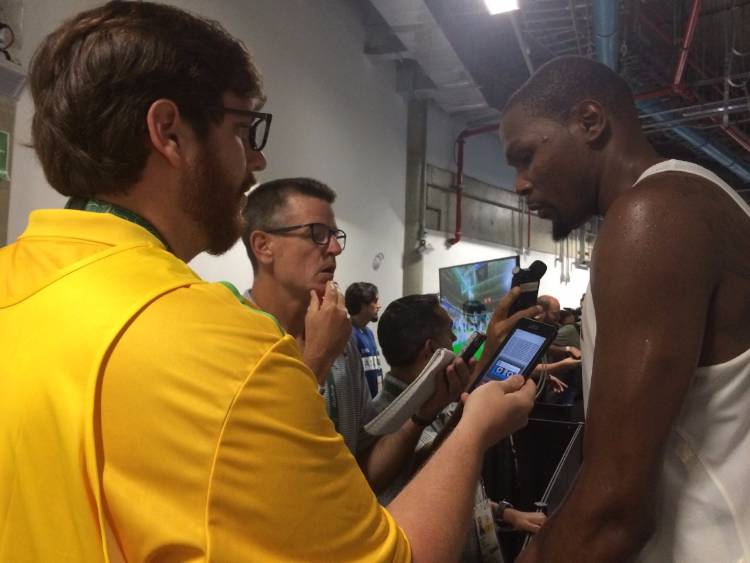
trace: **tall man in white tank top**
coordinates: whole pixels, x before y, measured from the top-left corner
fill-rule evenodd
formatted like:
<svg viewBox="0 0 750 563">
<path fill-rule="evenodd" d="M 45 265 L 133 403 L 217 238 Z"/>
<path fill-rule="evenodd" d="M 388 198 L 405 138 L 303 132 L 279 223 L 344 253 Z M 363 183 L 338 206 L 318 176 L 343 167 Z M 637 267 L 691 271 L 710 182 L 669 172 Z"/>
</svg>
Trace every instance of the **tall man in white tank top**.
<svg viewBox="0 0 750 563">
<path fill-rule="evenodd" d="M 516 191 L 526 197 L 530 208 L 553 223 L 553 234 L 558 240 L 596 214 L 605 217 L 592 260 L 590 287 L 584 303 L 583 357 L 587 420 L 582 468 L 566 500 L 518 561 L 551 563 L 558 562 L 750 562 L 750 322 L 750 208 L 728 185 L 706 169 L 690 163 L 663 159 L 654 151 L 641 130 L 631 91 L 623 79 L 605 66 L 587 59 L 567 57 L 546 64 L 509 100 L 500 127 L 508 161 L 517 171 Z"/>
</svg>

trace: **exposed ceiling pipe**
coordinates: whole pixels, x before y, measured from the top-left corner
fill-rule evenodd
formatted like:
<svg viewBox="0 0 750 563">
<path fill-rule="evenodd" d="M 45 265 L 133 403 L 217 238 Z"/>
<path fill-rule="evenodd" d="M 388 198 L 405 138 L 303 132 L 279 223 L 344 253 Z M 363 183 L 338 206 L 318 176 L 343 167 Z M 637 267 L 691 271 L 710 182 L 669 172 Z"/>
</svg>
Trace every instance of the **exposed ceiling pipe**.
<svg viewBox="0 0 750 563">
<path fill-rule="evenodd" d="M 457 169 L 455 177 L 456 203 L 456 209 L 454 237 L 447 240 L 447 245 L 451 246 L 461 241 L 462 237 L 462 206 L 464 167 L 464 150 L 465 140 L 469 137 L 491 132 L 498 131 L 499 123 L 492 124 L 470 129 L 464 129 L 458 136 L 455 142 L 457 150 Z"/>
<path fill-rule="evenodd" d="M 681 89 L 682 85 L 682 80 L 690 49 L 696 28 L 701 6 L 701 0 L 694 0 L 691 10 L 681 46 L 680 54 L 673 81 L 673 88 L 677 91 Z"/>
<path fill-rule="evenodd" d="M 530 56 L 530 50 L 523 37 L 516 17 L 514 13 L 510 13 L 510 20 L 525 63 L 531 76 L 534 72 L 534 68 Z"/>
<path fill-rule="evenodd" d="M 655 123 L 649 123 L 643 126 L 644 131 L 648 132 L 664 130 L 693 121 L 702 120 L 708 117 L 712 118 L 718 115 L 726 115 L 741 112 L 747 112 L 750 101 L 750 97 L 744 96 L 742 97 L 730 99 L 727 105 L 722 101 L 701 104 L 679 108 L 670 109 L 665 111 L 658 111 L 648 115 L 642 115 L 641 119 L 647 118 L 655 121 L 655 114 L 668 116 L 668 120 Z M 719 122 L 715 126 L 722 126 Z"/>
<path fill-rule="evenodd" d="M 618 53 L 619 42 L 615 42 L 618 34 L 612 31 L 619 28 L 619 0 L 594 0 L 594 33 L 596 40 L 596 59 L 618 72 L 618 61 L 616 56 L 612 61 L 612 53 Z M 671 131 L 691 145 L 730 170 L 746 182 L 750 182 L 750 170 L 704 136 L 686 127 L 675 127 Z M 637 101 L 640 109 L 650 114 L 668 109 L 662 104 L 656 101 Z M 684 64 L 686 64 L 694 29 L 697 24 L 697 16 L 688 20 L 688 26 L 693 25 L 693 30 L 686 29 L 686 37 L 690 35 L 690 41 L 683 42 L 684 49 L 680 54 L 685 56 Z M 667 121 L 666 117 L 662 114 L 653 116 L 656 121 Z M 700 5 L 701 0 L 692 0 L 696 3 Z M 680 72 L 678 77 L 682 77 L 682 72 Z M 676 71 L 675 78 L 678 76 Z"/>
<path fill-rule="evenodd" d="M 642 93 L 635 95 L 636 102 L 644 100 L 654 99 L 668 97 L 672 96 L 674 94 L 674 90 L 672 86 Z"/>
<path fill-rule="evenodd" d="M 721 128 L 741 146 L 747 151 L 750 152 L 750 141 L 736 129 L 731 127 L 727 127 L 722 125 Z"/>
<path fill-rule="evenodd" d="M 593 6 L 593 21 L 596 59 L 616 71 L 618 71 L 620 36 L 620 4 L 619 0 L 595 0 Z"/>
<path fill-rule="evenodd" d="M 738 176 L 745 182 L 750 182 L 750 171 L 742 164 L 737 162 L 734 157 L 713 143 L 708 137 L 689 128 L 683 127 L 674 127 L 670 131 L 678 136 Z M 656 102 L 641 102 L 638 107 L 643 111 L 656 111 L 663 107 Z M 664 114 L 655 113 L 652 117 L 657 121 L 661 122 L 668 121 L 669 117 Z"/>
<path fill-rule="evenodd" d="M 668 88 L 638 95 L 635 97 L 637 102 L 643 100 L 667 96 L 675 93 L 690 101 L 695 101 L 696 97 L 691 91 L 684 86 L 676 91 L 671 85 Z M 643 6 L 640 12 L 640 22 L 650 29 L 654 34 L 666 44 L 672 46 L 672 38 L 664 32 L 646 12 Z M 745 150 L 750 152 L 750 139 L 738 129 L 730 125 L 722 124 L 717 123 L 726 134 L 736 142 Z M 715 80 L 710 78 L 707 71 L 689 58 L 689 50 L 690 44 L 688 44 L 686 54 L 686 61 L 689 66 L 694 69 L 699 76 L 710 81 Z M 723 90 L 717 85 L 715 87 L 720 94 L 723 94 Z M 718 81 L 723 83 L 727 77 L 722 77 Z M 695 20 L 692 25 L 695 26 L 698 20 Z"/>
</svg>

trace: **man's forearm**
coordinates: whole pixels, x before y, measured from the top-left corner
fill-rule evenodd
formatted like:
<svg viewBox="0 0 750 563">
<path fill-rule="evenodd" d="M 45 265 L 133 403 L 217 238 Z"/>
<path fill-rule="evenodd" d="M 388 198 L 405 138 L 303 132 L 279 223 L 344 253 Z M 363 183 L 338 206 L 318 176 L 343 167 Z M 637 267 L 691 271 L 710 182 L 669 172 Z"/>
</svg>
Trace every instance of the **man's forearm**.
<svg viewBox="0 0 750 563">
<path fill-rule="evenodd" d="M 541 373 L 549 373 L 555 375 L 571 370 L 574 366 L 568 364 L 563 360 L 554 362 L 550 363 L 538 364 L 534 371 L 535 375 L 538 371 L 541 375 Z"/>
<path fill-rule="evenodd" d="M 406 466 L 413 456 L 415 448 L 423 429 L 408 419 L 397 432 L 380 437 L 371 448 L 361 454 L 356 455 L 361 468 L 372 488 L 376 493 L 380 493 L 387 488 Z"/>
<path fill-rule="evenodd" d="M 530 546 L 518 559 L 518 563 L 563 563 L 583 561 L 595 561 L 599 563 L 617 563 L 630 560 L 639 552 L 650 536 L 652 530 L 649 517 L 650 512 L 642 506 L 643 502 L 615 492 L 599 491 L 586 491 L 582 485 L 585 481 L 579 477 L 563 507 L 548 520 Z"/>
<path fill-rule="evenodd" d="M 547 351 L 547 355 L 554 360 L 559 360 L 563 358 L 567 357 L 569 346 L 562 346 L 553 344 L 549 346 Z"/>
<path fill-rule="evenodd" d="M 414 560 L 418 563 L 427 562 L 458 561 L 470 523 L 475 492 L 480 473 L 484 450 L 477 436 L 459 426 L 392 503 L 387 508 L 405 531 L 411 543 Z"/>
</svg>

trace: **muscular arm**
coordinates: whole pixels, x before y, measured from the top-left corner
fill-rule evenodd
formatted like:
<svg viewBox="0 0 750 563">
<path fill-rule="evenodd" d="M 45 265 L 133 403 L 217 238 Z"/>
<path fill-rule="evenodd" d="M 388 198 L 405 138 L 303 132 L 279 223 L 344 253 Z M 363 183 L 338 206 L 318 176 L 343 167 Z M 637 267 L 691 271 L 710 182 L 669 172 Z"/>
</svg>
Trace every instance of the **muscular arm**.
<svg viewBox="0 0 750 563">
<path fill-rule="evenodd" d="M 673 179 L 650 181 L 622 196 L 609 211 L 595 250 L 592 286 L 597 316 L 597 334 L 584 449 L 584 462 L 568 498 L 519 560 L 523 563 L 593 561 L 600 563 L 628 561 L 636 555 L 652 533 L 654 487 L 659 477 L 663 447 L 684 398 L 700 356 L 706 317 L 718 267 L 713 237 L 705 217 L 705 195 L 691 186 L 676 186 Z"/>
</svg>

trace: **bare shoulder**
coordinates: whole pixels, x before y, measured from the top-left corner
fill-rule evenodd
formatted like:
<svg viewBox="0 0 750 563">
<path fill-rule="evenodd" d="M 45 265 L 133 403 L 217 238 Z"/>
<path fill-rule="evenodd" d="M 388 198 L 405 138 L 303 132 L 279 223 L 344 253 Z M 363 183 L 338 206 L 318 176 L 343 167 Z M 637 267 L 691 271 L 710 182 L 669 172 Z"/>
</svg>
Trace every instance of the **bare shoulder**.
<svg viewBox="0 0 750 563">
<path fill-rule="evenodd" d="M 608 209 L 594 249 L 591 274 L 591 284 L 598 309 L 606 307 L 608 302 L 614 308 L 643 301 L 644 292 L 651 296 L 645 311 L 677 307 L 675 300 L 688 301 L 706 301 L 719 280 L 721 260 L 718 215 L 714 208 L 717 189 L 679 174 L 662 174 L 626 191 Z"/>
<path fill-rule="evenodd" d="M 655 220 L 654 227 L 668 228 L 672 225 L 687 221 L 702 225 L 716 213 L 720 212 L 721 204 L 725 198 L 729 201 L 729 197 L 705 179 L 692 175 L 676 172 L 659 174 L 648 178 L 628 190 L 615 200 L 608 213 L 616 223 L 618 217 L 624 217 L 636 223 Z"/>
<path fill-rule="evenodd" d="M 665 253 L 710 253 L 717 244 L 717 225 L 722 215 L 719 190 L 700 178 L 678 173 L 664 173 L 647 179 L 620 195 L 613 203 L 607 212 L 597 245 L 636 259 L 654 255 L 658 258 Z M 603 252 L 598 252 L 601 261 Z"/>
</svg>

